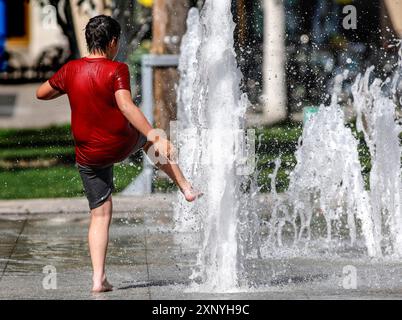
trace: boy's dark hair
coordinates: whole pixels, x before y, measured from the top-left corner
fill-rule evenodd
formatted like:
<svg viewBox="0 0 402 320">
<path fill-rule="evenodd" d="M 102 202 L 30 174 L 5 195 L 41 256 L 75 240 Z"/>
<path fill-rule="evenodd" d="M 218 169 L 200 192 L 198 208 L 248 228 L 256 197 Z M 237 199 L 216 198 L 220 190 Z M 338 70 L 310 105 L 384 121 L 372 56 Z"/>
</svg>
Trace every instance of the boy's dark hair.
<svg viewBox="0 0 402 320">
<path fill-rule="evenodd" d="M 85 35 L 88 49 L 89 53 L 100 52 L 104 53 L 112 40 L 119 40 L 121 32 L 121 26 L 116 20 L 109 16 L 104 15 L 100 15 L 90 19 L 85 29 Z"/>
</svg>

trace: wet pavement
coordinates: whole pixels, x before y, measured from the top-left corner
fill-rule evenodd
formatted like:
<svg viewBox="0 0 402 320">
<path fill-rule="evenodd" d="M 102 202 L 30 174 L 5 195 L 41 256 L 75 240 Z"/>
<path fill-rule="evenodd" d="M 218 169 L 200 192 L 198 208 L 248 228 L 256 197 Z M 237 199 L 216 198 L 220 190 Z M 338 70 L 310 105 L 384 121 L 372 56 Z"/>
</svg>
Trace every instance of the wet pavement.
<svg viewBox="0 0 402 320">
<path fill-rule="evenodd" d="M 158 196 L 146 199 L 115 199 L 117 211 L 113 220 L 108 258 L 108 277 L 117 289 L 110 293 L 94 295 L 90 293 L 91 270 L 86 238 L 89 218 L 82 200 L 65 200 L 65 209 L 75 209 L 70 212 L 52 209 L 58 205 L 56 200 L 29 202 L 19 202 L 19 210 L 14 202 L 0 202 L 0 299 L 402 299 L 402 260 L 372 260 L 359 252 L 347 251 L 332 257 L 325 253 L 312 256 L 283 255 L 266 255 L 261 259 L 249 259 L 246 264 L 249 269 L 249 277 L 257 286 L 237 293 L 202 293 L 191 289 L 189 278 L 196 259 L 198 234 L 173 232 L 173 196 Z M 51 282 L 46 270 L 57 271 Z M 55 284 L 54 278 L 57 282 L 55 289 L 49 288 L 49 284 Z M 32 207 L 31 212 L 25 208 L 30 203 Z M 41 207 L 45 213 L 39 212 Z"/>
</svg>

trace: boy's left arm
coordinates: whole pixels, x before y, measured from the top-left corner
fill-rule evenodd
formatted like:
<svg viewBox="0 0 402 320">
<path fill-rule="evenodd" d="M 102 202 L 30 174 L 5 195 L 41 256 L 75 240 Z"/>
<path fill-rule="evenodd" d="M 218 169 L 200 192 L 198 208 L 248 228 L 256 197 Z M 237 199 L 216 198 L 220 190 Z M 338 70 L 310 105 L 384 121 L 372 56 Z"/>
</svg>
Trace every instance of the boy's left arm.
<svg viewBox="0 0 402 320">
<path fill-rule="evenodd" d="M 175 157 L 175 149 L 173 145 L 165 138 L 158 135 L 154 130 L 154 129 L 142 112 L 134 103 L 132 99 L 131 94 L 129 90 L 122 89 L 115 92 L 115 97 L 117 104 L 119 108 L 122 113 L 131 124 L 141 133 L 146 137 L 148 141 L 152 143 L 156 151 L 164 157 L 172 161 Z"/>
<path fill-rule="evenodd" d="M 38 88 L 36 93 L 37 99 L 44 100 L 48 100 L 55 99 L 65 94 L 53 88 L 49 83 L 49 81 L 47 81 L 44 83 Z"/>
</svg>

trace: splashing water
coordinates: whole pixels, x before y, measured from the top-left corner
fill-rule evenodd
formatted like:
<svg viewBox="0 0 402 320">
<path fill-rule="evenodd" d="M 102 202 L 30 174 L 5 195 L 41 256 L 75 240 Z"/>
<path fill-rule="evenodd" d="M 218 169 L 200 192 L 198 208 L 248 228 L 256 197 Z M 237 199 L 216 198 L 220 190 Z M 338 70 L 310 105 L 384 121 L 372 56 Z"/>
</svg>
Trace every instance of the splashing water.
<svg viewBox="0 0 402 320">
<path fill-rule="evenodd" d="M 375 67 L 369 68 L 364 76 L 358 75 L 352 89 L 354 101 L 353 106 L 356 113 L 356 126 L 358 131 L 363 133 L 371 158 L 370 186 L 369 191 L 365 190 L 358 153 L 358 143 L 351 130 L 345 126 L 344 112 L 337 102 L 343 80 L 342 76 L 335 79 L 335 86 L 330 107 L 321 106 L 319 112 L 306 124 L 296 154 L 297 164 L 290 176 L 290 182 L 286 201 L 276 201 L 268 224 L 269 232 L 268 243 L 275 246 L 283 246 L 283 233 L 291 236 L 293 244 L 303 242 L 308 244 L 314 237 L 320 237 L 326 231 L 327 244 L 333 243 L 334 236 L 341 241 L 349 239 L 351 246 L 355 245 L 360 233 L 363 236 L 368 255 L 372 257 L 380 257 L 384 254 L 402 257 L 402 214 L 401 210 L 402 192 L 400 163 L 402 154 L 399 137 L 402 127 L 396 120 L 396 87 L 400 78 L 401 60 L 394 79 L 382 81 L 376 78 L 370 83 L 370 76 Z"/>
<path fill-rule="evenodd" d="M 302 138 L 303 143 L 299 147 L 296 153 L 297 164 L 290 176 L 290 182 L 287 194 L 290 206 L 275 207 L 269 224 L 270 234 L 269 240 L 280 246 L 282 245 L 282 234 L 287 224 L 290 226 L 293 243 L 310 241 L 312 237 L 312 232 L 317 231 L 316 236 L 322 236 L 322 230 L 326 230 L 326 240 L 329 244 L 335 234 L 340 239 L 348 238 L 352 246 L 355 242 L 357 234 L 356 218 L 360 220 L 369 255 L 376 255 L 373 236 L 373 224 L 371 219 L 369 198 L 364 186 L 357 149 L 357 142 L 350 129 L 345 127 L 343 112 L 335 102 L 328 107 L 322 106 L 317 114 L 306 124 Z"/>
<path fill-rule="evenodd" d="M 385 92 L 384 87 L 387 82 L 375 78 L 370 85 L 370 75 L 375 67 L 370 67 L 363 77 L 359 75 L 353 87 L 354 106 L 357 116 L 356 124 L 358 131 L 362 132 L 370 151 L 372 168 L 370 174 L 370 190 L 376 247 L 384 246 L 386 254 L 394 254 L 402 257 L 402 215 L 401 208 L 402 193 L 400 160 L 402 155 L 399 136 L 402 131 L 400 124 L 395 121 L 396 115 L 396 106 L 392 98 Z"/>
<path fill-rule="evenodd" d="M 234 24 L 229 0 L 216 1 L 206 0 L 200 17 L 198 9 L 191 9 L 187 23 L 188 29 L 182 43 L 180 65 L 181 80 L 178 89 L 178 118 L 179 164 L 196 188 L 204 192 L 204 198 L 188 205 L 180 196 L 176 213 L 176 230 L 181 231 L 199 231 L 201 238 L 196 265 L 190 278 L 196 283 L 192 288 L 198 291 L 219 292 L 238 291 L 245 283 L 243 263 L 247 252 L 256 248 L 258 257 L 260 242 L 256 201 L 259 189 L 255 182 L 258 172 L 254 174 L 249 193 L 242 190 L 244 177 L 237 175 L 237 161 L 244 129 L 244 119 L 248 101 L 239 89 L 242 76 L 237 66 L 233 38 Z M 307 245 L 313 240 L 324 236 L 327 240 L 320 245 L 331 249 L 333 245 L 342 244 L 346 241 L 353 247 L 362 237 L 369 257 L 380 257 L 385 253 L 402 256 L 402 214 L 401 209 L 402 193 L 400 161 L 402 154 L 399 138 L 402 128 L 396 120 L 396 94 L 400 73 L 391 80 L 383 82 L 377 78 L 370 84 L 371 67 L 364 75 L 357 78 L 352 90 L 357 130 L 363 133 L 371 155 L 370 190 L 365 189 L 358 149 L 358 142 L 350 128 L 346 126 L 344 112 L 338 102 L 344 77 L 337 76 L 330 106 L 324 106 L 306 123 L 296 154 L 297 164 L 290 176 L 290 182 L 286 197 L 279 196 L 275 189 L 275 181 L 281 162 L 277 160 L 274 172 L 271 176 L 273 204 L 267 223 L 269 247 L 284 248 L 290 238 L 290 245 L 301 244 Z M 402 68 L 402 58 L 398 67 Z M 383 90 L 388 85 L 390 91 Z"/>
<path fill-rule="evenodd" d="M 202 32 L 200 21 L 199 11 L 195 8 L 190 8 L 187 20 L 187 31 L 182 40 L 181 47 L 181 54 L 179 62 L 180 82 L 177 91 L 177 120 L 177 140 L 179 152 L 179 164 L 184 174 L 190 181 L 194 181 L 196 169 L 198 168 L 196 160 L 199 155 L 197 121 L 195 113 L 197 106 L 194 97 L 195 93 L 194 88 L 197 78 L 198 65 L 197 54 L 201 44 Z M 177 205 L 175 208 L 175 230 L 181 232 L 198 231 L 199 216 L 192 214 L 194 211 L 194 202 L 190 203 L 186 201 L 182 195 L 178 193 Z"/>
<path fill-rule="evenodd" d="M 204 5 L 199 22 L 196 10 L 192 8 L 187 22 L 192 25 L 183 41 L 181 65 L 181 83 L 179 87 L 179 103 L 183 107 L 178 119 L 184 122 L 180 126 L 190 129 L 192 138 L 181 144 L 179 154 L 184 150 L 192 155 L 187 163 L 182 161 L 186 170 L 190 168 L 194 186 L 205 193 L 203 198 L 189 206 L 182 206 L 179 215 L 198 215 L 201 244 L 197 258 L 197 264 L 190 278 L 199 283 L 197 290 L 204 291 L 226 292 L 237 290 L 240 283 L 238 275 L 241 271 L 241 260 L 238 243 L 238 226 L 241 209 L 241 191 L 242 177 L 237 175 L 237 163 L 238 155 L 241 150 L 240 142 L 244 126 L 243 122 L 248 100 L 240 91 L 241 74 L 237 67 L 233 34 L 235 26 L 232 16 L 230 0 L 218 1 L 207 0 Z M 184 226 L 195 225 L 193 220 Z M 183 153 L 183 158 L 188 155 Z"/>
</svg>

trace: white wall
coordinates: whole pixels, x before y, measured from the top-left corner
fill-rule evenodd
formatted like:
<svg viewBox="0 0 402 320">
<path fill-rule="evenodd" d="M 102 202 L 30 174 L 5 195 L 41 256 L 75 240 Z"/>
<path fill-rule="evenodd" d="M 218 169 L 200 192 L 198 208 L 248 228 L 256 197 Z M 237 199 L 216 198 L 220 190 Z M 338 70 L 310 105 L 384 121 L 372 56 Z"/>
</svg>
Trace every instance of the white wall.
<svg viewBox="0 0 402 320">
<path fill-rule="evenodd" d="M 70 5 L 71 5 L 74 22 L 74 26 L 76 34 L 77 41 L 81 56 L 87 55 L 87 50 L 84 30 L 87 23 L 89 19 L 97 15 L 102 14 L 111 15 L 111 11 L 104 7 L 108 6 L 110 1 L 94 0 L 95 5 L 95 9 L 93 11 L 85 2 L 81 7 L 77 7 L 74 3 L 77 1 L 70 0 Z"/>
<path fill-rule="evenodd" d="M 42 8 L 37 1 L 30 1 L 30 12 L 29 31 L 30 35 L 29 44 L 29 59 L 32 64 L 35 61 L 44 49 L 48 47 L 58 45 L 68 47 L 68 42 L 57 22 L 54 8 L 50 6 Z"/>
<path fill-rule="evenodd" d="M 264 115 L 264 122 L 269 125 L 285 119 L 287 115 L 287 98 L 285 72 L 285 14 L 283 0 L 264 0 L 263 4 L 264 8 L 264 64 L 263 69 L 264 87 L 263 91 Z"/>
</svg>

